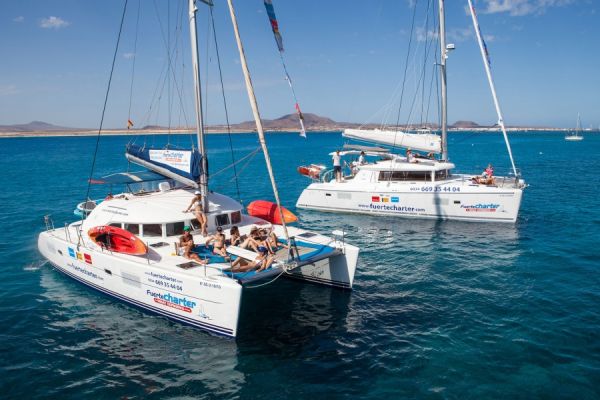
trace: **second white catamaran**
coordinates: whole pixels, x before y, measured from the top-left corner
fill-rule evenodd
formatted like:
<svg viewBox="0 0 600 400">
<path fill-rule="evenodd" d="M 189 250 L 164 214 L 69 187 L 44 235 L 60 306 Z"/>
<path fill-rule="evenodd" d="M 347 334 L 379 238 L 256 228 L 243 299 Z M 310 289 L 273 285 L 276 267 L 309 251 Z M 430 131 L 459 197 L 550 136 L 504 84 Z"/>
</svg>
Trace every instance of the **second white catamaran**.
<svg viewBox="0 0 600 400">
<path fill-rule="evenodd" d="M 473 21 L 498 117 L 498 124 L 503 133 L 511 163 L 511 176 L 494 176 L 491 164 L 483 174 L 452 174 L 455 165 L 448 158 L 447 137 L 446 61 L 449 53 L 455 47 L 451 44 L 446 46 L 444 12 L 444 0 L 439 0 L 439 36 L 441 55 L 439 64 L 441 83 L 441 136 L 427 132 L 409 133 L 391 129 L 346 129 L 342 135 L 349 139 L 388 147 L 347 146 L 339 153 L 339 157 L 352 157 L 355 161 L 346 164 L 350 170 L 336 179 L 333 171 L 326 171 L 319 165 L 300 167 L 299 172 L 315 180 L 301 194 L 295 205 L 299 208 L 337 212 L 346 212 L 376 215 L 473 221 L 492 221 L 514 223 L 518 215 L 525 183 L 516 169 L 491 74 L 486 47 L 480 32 L 474 8 L 469 0 Z M 396 154 L 388 148 L 407 148 L 406 156 Z M 423 151 L 428 156 L 420 156 L 411 150 Z M 434 154 L 442 154 L 437 159 Z M 373 162 L 365 161 L 375 158 Z"/>
</svg>

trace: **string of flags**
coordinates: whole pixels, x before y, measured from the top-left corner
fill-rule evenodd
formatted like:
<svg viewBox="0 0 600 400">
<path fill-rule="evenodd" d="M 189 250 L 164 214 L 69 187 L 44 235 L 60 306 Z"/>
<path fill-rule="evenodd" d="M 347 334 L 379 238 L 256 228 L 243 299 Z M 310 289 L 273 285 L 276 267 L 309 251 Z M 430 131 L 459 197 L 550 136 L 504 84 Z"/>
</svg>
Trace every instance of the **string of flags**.
<svg viewBox="0 0 600 400">
<path fill-rule="evenodd" d="M 279 52 L 286 79 L 290 87 L 295 104 L 295 108 L 299 121 L 301 129 L 299 136 L 306 137 L 306 132 L 304 122 L 304 117 L 301 111 L 297 97 L 283 57 L 284 48 L 281 34 L 280 34 L 278 22 L 276 18 L 272 0 L 263 0 L 273 33 Z"/>
</svg>

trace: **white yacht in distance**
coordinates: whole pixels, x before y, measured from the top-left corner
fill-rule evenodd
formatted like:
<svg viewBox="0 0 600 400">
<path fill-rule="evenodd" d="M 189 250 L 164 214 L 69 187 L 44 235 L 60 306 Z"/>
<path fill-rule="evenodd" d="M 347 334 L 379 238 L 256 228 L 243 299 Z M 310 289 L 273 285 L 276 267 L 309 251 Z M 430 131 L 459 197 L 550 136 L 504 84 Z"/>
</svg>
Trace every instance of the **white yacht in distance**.
<svg viewBox="0 0 600 400">
<path fill-rule="evenodd" d="M 83 215 L 81 220 L 58 228 L 54 227 L 51 219 L 46 217 L 46 229 L 38 237 L 38 250 L 57 270 L 82 283 L 103 293 L 143 309 L 216 334 L 232 337 L 237 335 L 243 288 L 273 282 L 280 276 L 308 282 L 348 289 L 352 288 L 359 250 L 344 241 L 343 232 L 335 231 L 333 239 L 301 228 L 287 226 L 280 207 L 281 226 L 258 217 L 244 214 L 242 205 L 229 197 L 208 190 L 208 178 L 204 145 L 196 34 L 196 0 L 188 0 L 194 77 L 199 150 L 152 149 L 138 146 L 127 146 L 128 160 L 150 169 L 136 173 L 120 173 L 89 181 L 96 184 L 126 185 L 127 190 L 117 195 L 111 195 L 101 202 L 83 202 L 78 208 Z M 251 235 L 252 228 L 272 229 L 280 242 L 288 245 L 276 250 L 270 267 L 240 272 L 234 270 L 228 259 L 238 257 L 246 260 L 249 264 L 262 262 L 254 251 L 236 246 L 227 247 L 227 256 L 216 254 L 211 246 L 205 245 L 206 238 L 201 236 L 194 215 L 187 210 L 196 191 L 200 191 L 210 234 L 221 228 L 225 233 L 234 226 L 239 227 L 240 235 Z M 270 161 L 238 30 L 232 0 L 228 1 L 247 89 L 270 176 L 273 180 Z M 185 257 L 177 245 L 186 225 L 194 229 L 194 258 Z M 275 198 L 279 204 L 277 188 L 272 179 Z M 268 251 L 259 247 L 259 253 Z M 203 0 L 210 7 L 212 2 Z"/>
<path fill-rule="evenodd" d="M 584 138 L 581 134 L 581 123 L 580 116 L 578 113 L 577 122 L 577 123 L 575 131 L 565 136 L 565 140 L 570 141 L 580 141 L 584 139 Z"/>
<path fill-rule="evenodd" d="M 491 165 L 483 175 L 480 170 L 474 174 L 453 174 L 455 165 L 448 161 L 447 140 L 446 61 L 449 52 L 454 46 L 445 42 L 444 1 L 439 0 L 439 37 L 442 57 L 439 64 L 441 79 L 441 137 L 430 133 L 409 133 L 391 130 L 346 129 L 342 135 L 349 139 L 396 148 L 407 148 L 407 156 L 396 154 L 391 149 L 356 146 L 347 146 L 340 153 L 341 157 L 353 157 L 353 161 L 344 163 L 348 167 L 342 179 L 335 179 L 333 171 L 305 174 L 314 180 L 301 194 L 295 205 L 299 208 L 336 212 L 347 212 L 377 215 L 486 222 L 490 221 L 514 223 L 518 217 L 525 182 L 520 176 L 515 166 L 487 59 L 487 53 L 478 25 L 475 12 L 469 0 L 471 12 L 499 120 L 499 124 L 504 136 L 512 166 L 512 176 L 493 176 Z M 428 156 L 423 156 L 413 151 L 424 151 Z M 355 160 L 362 152 L 361 162 Z M 298 169 L 302 173 L 308 167 L 302 167 Z"/>
</svg>

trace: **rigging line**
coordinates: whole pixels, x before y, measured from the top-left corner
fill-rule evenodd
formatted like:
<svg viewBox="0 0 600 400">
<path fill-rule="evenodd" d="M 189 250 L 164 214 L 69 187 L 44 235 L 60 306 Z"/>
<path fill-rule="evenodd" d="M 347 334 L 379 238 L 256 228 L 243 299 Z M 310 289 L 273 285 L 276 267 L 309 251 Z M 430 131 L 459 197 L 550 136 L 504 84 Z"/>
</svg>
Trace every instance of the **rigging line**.
<svg viewBox="0 0 600 400">
<path fill-rule="evenodd" d="M 416 101 L 419 94 L 421 84 L 422 82 L 424 86 L 425 77 L 426 73 L 426 64 L 429 57 L 431 45 L 434 44 L 432 40 L 429 44 L 424 46 L 424 50 L 425 58 L 422 70 L 419 74 L 419 78 L 416 87 L 415 93 L 410 107 L 408 116 L 407 117 L 406 126 L 408 126 L 413 112 L 414 110 Z M 422 120 L 422 111 L 421 109 L 421 122 Z M 423 95 L 422 102 L 424 98 Z"/>
<path fill-rule="evenodd" d="M 398 127 L 404 94 L 405 86 L 410 54 L 412 45 L 414 30 L 415 20 L 418 0 L 414 2 L 409 41 L 405 62 L 405 66 L 404 70 L 402 87 L 400 97 L 398 112 L 395 129 L 396 133 L 398 131 Z M 395 141 L 393 146 L 395 148 Z"/>
<path fill-rule="evenodd" d="M 137 54 L 137 45 L 139 29 L 139 25 L 141 4 L 141 0 L 138 0 L 138 4 L 136 24 L 136 30 L 135 35 L 133 56 L 131 77 L 128 114 L 127 129 L 130 129 L 133 125 L 131 118 L 132 99 L 133 95 L 133 90 L 135 74 L 135 69 Z"/>
<path fill-rule="evenodd" d="M 225 167 L 210 176 L 214 177 L 229 169 L 230 168 L 235 168 L 235 166 L 248 158 L 250 158 L 257 154 L 260 150 L 260 146 L 254 150 L 238 160 L 236 162 Z M 237 178 L 237 173 L 236 175 L 236 180 Z"/>
<path fill-rule="evenodd" d="M 437 42 L 434 36 L 432 39 L 432 43 L 434 43 L 434 56 L 433 55 L 434 62 L 433 66 L 431 70 L 432 76 L 430 81 L 429 94 L 427 102 L 427 106 L 425 120 L 428 121 L 431 102 L 432 93 L 433 89 L 433 84 L 435 80 L 436 72 L 437 58 L 437 54 L 439 46 L 435 45 Z M 432 32 L 437 32 L 437 22 L 434 17 Z M 434 8 L 431 12 L 435 12 Z"/>
<path fill-rule="evenodd" d="M 87 201 L 89 197 L 90 188 L 96 161 L 99 145 L 100 136 L 103 126 L 104 119 L 109 95 L 111 86 L 112 79 L 120 42 L 124 21 L 126 13 L 128 0 L 125 0 L 123 10 L 122 16 L 118 33 L 117 40 L 114 53 L 106 92 L 101 117 L 96 143 L 92 164 L 89 176 L 86 194 L 85 201 Z M 82 221 L 84 218 L 84 213 L 82 213 Z"/>
<path fill-rule="evenodd" d="M 425 79 L 427 66 L 427 62 L 429 53 L 429 47 L 427 43 L 429 40 L 429 33 L 428 29 L 429 27 L 429 11 L 431 3 L 431 0 L 428 0 L 427 5 L 426 15 L 425 30 L 425 39 L 426 43 L 424 47 L 425 51 L 424 50 L 423 71 L 423 75 L 421 97 L 421 106 L 420 125 L 423 126 L 424 109 L 425 95 Z"/>
<path fill-rule="evenodd" d="M 175 85 L 174 85 L 178 93 L 179 98 L 180 106 L 183 111 L 185 120 L 187 121 L 187 117 L 184 106 L 183 101 L 183 97 L 175 76 L 174 73 L 174 68 L 172 68 L 171 56 L 170 53 L 167 56 L 167 61 L 169 65 L 168 71 L 170 71 L 173 76 L 173 81 Z M 164 45 L 168 47 L 165 37 L 164 31 L 156 3 L 156 0 L 154 2 L 155 10 L 160 29 L 161 35 L 162 40 Z M 196 148 L 192 139 L 192 149 Z M 164 83 L 163 86 L 164 89 Z M 162 94 L 162 89 L 161 92 Z"/>
<path fill-rule="evenodd" d="M 210 14 L 212 23 L 213 35 L 215 43 L 215 51 L 217 58 L 218 67 L 220 80 L 223 103 L 227 127 L 227 131 L 228 135 L 230 150 L 234 172 L 237 196 L 238 196 L 238 201 L 242 204 L 238 178 L 238 173 L 236 167 L 236 163 L 232 140 L 231 129 L 225 93 L 224 86 L 223 77 L 218 46 L 217 36 L 215 27 L 213 11 L 213 7 L 210 7 Z"/>
</svg>

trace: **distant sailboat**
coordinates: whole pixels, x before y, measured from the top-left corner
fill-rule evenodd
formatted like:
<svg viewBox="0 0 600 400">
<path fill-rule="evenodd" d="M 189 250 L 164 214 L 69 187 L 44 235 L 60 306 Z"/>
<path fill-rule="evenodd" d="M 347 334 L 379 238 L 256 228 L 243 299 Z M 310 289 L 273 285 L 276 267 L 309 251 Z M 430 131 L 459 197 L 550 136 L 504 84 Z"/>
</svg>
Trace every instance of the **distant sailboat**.
<svg viewBox="0 0 600 400">
<path fill-rule="evenodd" d="M 579 141 L 583 140 L 583 136 L 581 134 L 581 125 L 580 116 L 578 113 L 577 124 L 575 131 L 565 136 L 565 140 L 570 141 Z"/>
</svg>

